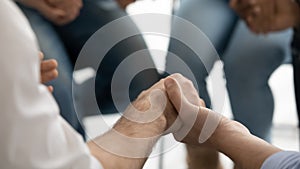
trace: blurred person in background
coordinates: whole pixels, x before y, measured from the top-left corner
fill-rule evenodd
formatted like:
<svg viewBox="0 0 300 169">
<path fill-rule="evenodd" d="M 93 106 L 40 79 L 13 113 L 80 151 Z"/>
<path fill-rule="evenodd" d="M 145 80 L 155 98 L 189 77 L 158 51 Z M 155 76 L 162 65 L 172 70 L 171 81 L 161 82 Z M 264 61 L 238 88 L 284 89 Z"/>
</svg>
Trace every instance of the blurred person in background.
<svg viewBox="0 0 300 169">
<path fill-rule="evenodd" d="M 260 0 L 246 1 L 242 1 L 233 0 L 231 3 L 232 8 L 236 10 L 240 17 L 244 19 L 250 29 L 257 34 L 275 32 L 283 30 L 290 28 L 293 28 L 294 33 L 293 35 L 293 39 L 291 43 L 292 51 L 292 60 L 294 71 L 293 70 L 294 78 L 294 85 L 295 89 L 296 103 L 298 114 L 300 120 L 299 112 L 300 114 L 300 29 L 299 31 L 300 23 L 300 14 L 299 1 L 284 0 L 280 1 L 281 0 L 270 1 Z"/>
<path fill-rule="evenodd" d="M 44 0 L 17 0 L 18 4 L 28 19 L 37 37 L 40 47 L 46 58 L 53 58 L 57 60 L 59 64 L 58 70 L 61 73 L 57 79 L 50 83 L 55 89 L 53 93 L 57 101 L 61 111 L 62 116 L 80 133 L 84 136 L 84 130 L 79 122 L 74 108 L 72 96 L 72 80 L 73 68 L 80 51 L 87 40 L 100 28 L 106 24 L 114 20 L 127 15 L 124 9 L 127 5 L 134 1 L 120 0 Z M 112 76 L 116 68 L 121 61 L 130 54 L 138 50 L 147 48 L 141 35 L 138 35 L 124 40 L 116 45 L 105 57 L 102 63 L 102 67 L 98 70 L 96 80 L 96 93 L 98 104 L 102 113 L 116 113 L 117 111 L 114 106 L 111 96 L 111 82 Z M 132 83 L 130 94 L 134 99 L 140 91 L 148 87 L 160 79 L 155 69 L 142 72 Z M 132 29 L 137 29 L 134 22 L 121 24 L 120 31 L 126 32 Z M 149 54 L 145 60 L 145 65 L 154 65 Z M 95 62 L 96 59 L 86 62 Z"/>
<path fill-rule="evenodd" d="M 296 152 L 285 152 L 252 135 L 244 126 L 237 122 L 228 119 L 206 108 L 192 82 L 188 80 L 179 74 L 175 74 L 165 79 L 161 80 L 150 88 L 141 93 L 137 99 L 131 104 L 151 122 L 132 121 L 127 118 L 121 117 L 111 130 L 85 144 L 83 140 L 59 114 L 59 110 L 51 93 L 54 88 L 40 84 L 57 77 L 57 62 L 53 60 L 42 61 L 42 54 L 38 59 L 39 51 L 37 41 L 25 17 L 11 0 L 2 0 L 0 4 L 0 21 L 1 25 L 0 56 L 0 72 L 3 82 L 0 88 L 1 125 L 0 132 L 2 138 L 0 142 L 0 166 L 7 169 L 14 168 L 30 169 L 51 168 L 61 169 L 70 168 L 81 168 L 99 169 L 103 168 L 116 169 L 122 168 L 135 169 L 142 168 L 158 139 L 164 134 L 172 133 L 176 140 L 196 146 L 210 147 L 226 154 L 237 164 L 244 169 L 277 169 L 300 168 L 300 155 Z M 206 123 L 209 117 L 219 120 L 212 124 L 218 126 L 210 131 Z M 124 156 L 108 150 L 116 150 L 124 153 L 138 153 L 140 158 L 132 158 L 132 156 Z M 131 116 L 137 113 L 131 106 L 125 113 Z M 204 143 L 200 141 L 202 132 L 206 133 Z M 191 123 L 191 117 L 196 116 L 195 123 Z M 113 147 L 113 149 L 104 149 L 104 145 Z M 153 120 L 152 114 L 160 115 Z M 161 99 L 165 100 L 167 104 L 162 104 Z M 208 129 L 209 135 L 202 129 Z M 192 127 L 187 132 L 186 127 Z M 115 135 L 116 131 L 121 135 Z"/>
<path fill-rule="evenodd" d="M 224 69 L 230 101 L 234 119 L 242 123 L 255 135 L 270 142 L 271 140 L 270 133 L 272 122 L 274 107 L 274 102 L 272 92 L 269 86 L 268 81 L 273 72 L 282 64 L 290 60 L 289 43 L 291 36 L 291 30 L 261 36 L 251 32 L 243 22 L 230 7 L 228 0 L 182 0 L 180 8 L 175 14 L 189 21 L 199 28 L 205 34 L 215 47 L 224 65 Z M 211 56 L 209 52 L 202 57 L 206 58 L 209 64 L 204 66 L 195 53 L 181 42 L 175 39 L 171 39 L 169 47 L 169 51 L 179 56 L 191 69 L 195 76 L 200 95 L 205 100 L 207 107 L 211 107 L 211 102 L 206 84 L 206 79 L 210 72 L 214 64 L 217 60 L 215 56 Z M 188 164 L 190 169 L 199 168 L 222 168 L 218 159 L 218 154 L 213 150 L 188 146 Z M 179 70 L 173 70 L 174 64 L 177 62 L 167 55 L 166 69 L 172 73 Z M 180 25 L 173 23 L 171 31 L 175 34 L 181 31 Z M 184 75 L 189 75 L 183 71 L 178 71 Z"/>
</svg>

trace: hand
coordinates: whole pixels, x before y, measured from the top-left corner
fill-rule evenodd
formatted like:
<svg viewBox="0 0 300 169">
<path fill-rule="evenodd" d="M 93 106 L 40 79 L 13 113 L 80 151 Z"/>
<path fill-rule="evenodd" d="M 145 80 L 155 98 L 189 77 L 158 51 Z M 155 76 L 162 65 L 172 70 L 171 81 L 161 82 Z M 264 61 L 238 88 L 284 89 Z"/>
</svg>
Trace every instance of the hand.
<svg viewBox="0 0 300 169">
<path fill-rule="evenodd" d="M 210 110 L 205 108 L 205 104 L 203 100 L 199 98 L 198 93 L 194 87 L 191 81 L 188 80 L 179 74 L 175 74 L 165 79 L 165 86 L 168 96 L 178 113 L 179 117 L 175 123 L 176 124 L 181 127 L 177 128 L 177 130 L 173 131 L 174 136 L 176 140 L 186 143 L 195 145 L 199 145 L 199 143 L 203 143 L 207 141 L 214 131 L 218 125 L 218 121 L 221 117 L 219 114 L 215 113 Z M 206 121 L 211 122 L 211 128 L 207 128 Z"/>
<path fill-rule="evenodd" d="M 117 1 L 119 5 L 122 9 L 126 9 L 127 6 L 132 3 L 136 1 L 137 0 L 117 0 Z"/>
<path fill-rule="evenodd" d="M 239 15 L 245 20 L 248 26 L 253 32 L 258 33 L 266 33 L 283 30 L 291 27 L 295 27 L 299 25 L 300 19 L 300 13 L 298 4 L 294 1 L 290 0 L 262 0 L 265 1 L 271 1 L 267 3 L 261 3 L 258 8 L 253 4 L 255 0 L 249 1 L 245 3 L 239 3 L 238 0 L 231 0 L 231 7 L 236 10 Z M 273 10 L 270 8 L 274 8 Z"/>
<path fill-rule="evenodd" d="M 47 19 L 55 24 L 59 25 L 63 25 L 68 23 L 72 21 L 77 17 L 82 6 L 82 0 L 19 0 L 20 3 L 31 8 L 35 9 L 41 13 Z"/>
<path fill-rule="evenodd" d="M 246 23 L 251 30 L 256 33 L 267 33 L 274 20 L 275 6 L 275 1 L 273 0 L 231 0 L 230 2 L 230 6 L 236 11 L 241 18 L 245 20 Z"/>
<path fill-rule="evenodd" d="M 81 9 L 83 5 L 82 0 L 45 0 L 49 5 L 55 8 L 60 9 L 64 11 L 66 15 L 59 20 L 58 20 L 57 24 L 61 25 L 62 24 L 66 24 L 72 21 L 77 18 L 80 13 L 80 9 Z"/>
<path fill-rule="evenodd" d="M 290 0 L 275 0 L 276 4 L 274 20 L 269 30 L 267 31 L 278 31 L 293 27 L 298 27 L 300 24 L 300 10 L 299 6 L 296 1 Z"/>
<path fill-rule="evenodd" d="M 135 125 L 141 125 L 137 129 L 143 129 L 143 132 L 140 133 L 136 132 L 139 135 L 143 137 L 152 137 L 146 133 L 155 133 L 156 135 L 169 134 L 164 132 L 174 123 L 177 116 L 177 112 L 167 97 L 164 85 L 164 78 L 150 88 L 142 92 L 134 102 L 130 105 L 128 107 L 125 111 L 121 120 L 121 121 L 125 120 L 131 123 L 135 123 Z M 123 127 L 117 127 L 120 125 L 116 125 L 116 130 L 122 130 Z M 128 130 L 124 128 L 123 128 L 123 129 Z"/>
<path fill-rule="evenodd" d="M 190 125 L 191 119 L 187 118 L 188 114 L 193 114 L 196 109 L 195 107 L 199 106 L 198 112 L 196 112 L 196 120 L 189 132 L 181 141 L 193 145 L 209 147 L 221 152 L 225 154 L 234 161 L 237 166 L 241 168 L 257 169 L 261 167 L 263 163 L 267 158 L 281 150 L 258 138 L 252 135 L 251 134 L 246 127 L 236 121 L 230 120 L 205 108 L 202 100 L 198 97 L 197 92 L 190 81 L 178 74 L 175 74 L 165 79 L 165 86 L 168 96 L 178 113 L 181 120 L 182 126 L 179 130 L 174 132 L 174 137 L 178 140 L 177 134 L 185 126 Z M 207 138 L 206 142 L 201 142 L 203 131 L 204 133 L 204 138 Z"/>
<path fill-rule="evenodd" d="M 40 68 L 41 74 L 41 83 L 45 84 L 52 80 L 53 80 L 58 77 L 57 65 L 58 67 L 57 61 L 53 59 L 47 60 L 43 60 L 44 56 L 43 53 L 40 53 L 39 55 L 41 62 Z M 48 90 L 51 92 L 53 92 L 53 88 L 52 86 L 48 86 Z"/>
<path fill-rule="evenodd" d="M 138 97 L 125 111 L 119 121 L 115 124 L 113 128 L 105 134 L 96 138 L 88 143 L 91 153 L 100 161 L 104 168 L 124 168 L 137 169 L 142 167 L 145 161 L 151 152 L 154 145 L 160 137 L 164 134 L 166 129 L 174 122 L 177 116 L 176 110 L 173 107 L 167 98 L 164 86 L 164 78 L 149 89 L 144 91 Z M 111 160 L 104 160 L 109 159 Z"/>
</svg>

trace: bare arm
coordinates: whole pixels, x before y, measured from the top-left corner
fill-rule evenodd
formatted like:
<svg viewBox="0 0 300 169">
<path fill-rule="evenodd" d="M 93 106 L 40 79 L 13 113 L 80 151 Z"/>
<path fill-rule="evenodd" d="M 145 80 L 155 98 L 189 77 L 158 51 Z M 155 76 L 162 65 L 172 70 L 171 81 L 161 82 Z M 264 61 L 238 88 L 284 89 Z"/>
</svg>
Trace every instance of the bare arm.
<svg viewBox="0 0 300 169">
<path fill-rule="evenodd" d="M 169 126 L 168 122 L 173 121 L 175 112 L 171 104 L 166 97 L 164 86 L 164 80 L 162 80 L 149 89 L 141 93 L 137 100 L 133 102 L 133 104 L 128 107 L 122 117 L 111 130 L 102 136 L 100 136 L 88 143 L 91 153 L 100 161 L 104 168 L 111 169 L 141 169 L 151 152 L 153 147 L 157 141 Z"/>
<path fill-rule="evenodd" d="M 175 131 L 174 137 L 179 141 L 189 144 L 211 147 L 225 154 L 229 157 L 240 167 L 244 169 L 259 169 L 265 160 L 274 153 L 281 151 L 281 150 L 254 136 L 250 134 L 246 127 L 239 123 L 228 119 L 217 113 L 204 107 L 200 104 L 196 104 L 195 100 L 199 100 L 201 98 L 186 97 L 186 93 L 190 93 L 192 95 L 197 95 L 197 92 L 192 85 L 191 86 L 183 76 L 176 74 L 178 75 L 173 75 L 165 80 L 165 84 L 168 96 L 171 101 L 178 112 L 181 120 L 182 126 L 188 126 L 192 121 L 186 121 L 184 117 L 182 117 L 192 112 L 194 106 L 198 106 L 197 116 L 193 126 L 187 135 L 182 139 L 178 138 Z M 201 134 L 204 133 L 209 138 L 203 143 L 198 142 L 203 140 Z M 208 123 L 207 123 L 209 115 L 213 119 Z M 181 113 L 182 106 L 184 108 Z M 217 127 L 213 128 L 215 124 Z"/>
<path fill-rule="evenodd" d="M 233 160 L 240 168 L 245 169 L 260 169 L 265 160 L 270 156 L 282 150 L 274 146 L 255 136 L 251 135 L 245 127 L 241 124 L 237 122 L 224 118 L 223 119 L 219 126 L 210 139 L 211 145 L 219 151 L 225 154 Z"/>
</svg>

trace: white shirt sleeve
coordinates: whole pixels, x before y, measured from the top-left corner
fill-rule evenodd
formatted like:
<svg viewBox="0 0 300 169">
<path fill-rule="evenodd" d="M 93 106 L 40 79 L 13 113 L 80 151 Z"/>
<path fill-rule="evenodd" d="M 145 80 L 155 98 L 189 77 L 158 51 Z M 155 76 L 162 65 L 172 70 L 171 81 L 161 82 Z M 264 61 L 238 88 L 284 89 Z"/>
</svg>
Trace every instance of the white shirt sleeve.
<svg viewBox="0 0 300 169">
<path fill-rule="evenodd" d="M 28 169 L 100 169 L 101 167 L 97 160 L 91 155 L 88 148 L 81 137 L 60 117 L 58 107 L 54 99 L 45 86 L 40 84 L 40 65 L 38 55 L 38 48 L 35 37 L 25 17 L 11 0 L 0 0 L 0 135 L 0 168 L 7 169 L 13 168 Z"/>
</svg>

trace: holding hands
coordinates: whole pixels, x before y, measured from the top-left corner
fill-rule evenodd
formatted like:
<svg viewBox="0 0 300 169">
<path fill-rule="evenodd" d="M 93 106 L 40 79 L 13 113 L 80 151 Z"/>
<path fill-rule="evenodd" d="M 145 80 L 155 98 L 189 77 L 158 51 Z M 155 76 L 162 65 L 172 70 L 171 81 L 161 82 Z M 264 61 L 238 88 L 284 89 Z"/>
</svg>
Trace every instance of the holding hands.
<svg viewBox="0 0 300 169">
<path fill-rule="evenodd" d="M 126 168 L 130 169 L 135 168 L 142 168 L 153 147 L 161 135 L 172 133 L 176 140 L 195 147 L 203 146 L 212 150 L 220 151 L 232 159 L 239 168 L 252 169 L 259 169 L 267 158 L 281 150 L 250 134 L 247 128 L 235 121 L 226 118 L 206 108 L 204 103 L 199 96 L 191 81 L 179 74 L 174 74 L 161 80 L 150 88 L 141 93 L 135 101 L 129 105 L 118 122 L 114 125 L 113 129 L 89 142 L 88 145 L 91 152 L 102 164 L 104 168 Z M 118 160 L 118 163 L 113 162 Z"/>
<path fill-rule="evenodd" d="M 290 0 L 231 0 L 230 5 L 239 15 L 246 23 L 251 30 L 256 33 L 266 33 L 283 30 L 292 27 L 297 27 L 300 23 L 300 10 L 298 5 L 296 1 Z"/>
<path fill-rule="evenodd" d="M 179 74 L 174 74 L 164 79 L 163 79 L 149 89 L 141 93 L 137 99 L 132 105 L 128 107 L 124 114 L 124 118 L 120 120 L 136 123 L 137 121 L 144 126 L 139 127 L 144 131 L 141 137 L 150 136 L 156 136 L 164 134 L 173 133 L 176 140 L 182 142 L 194 145 L 198 145 L 210 142 L 210 138 L 217 128 L 224 117 L 220 114 L 216 113 L 211 110 L 206 108 L 204 101 L 199 96 L 192 82 Z M 117 130 L 122 130 L 122 128 L 118 128 L 116 124 Z M 153 134 L 147 133 L 147 131 L 151 132 Z"/>
</svg>

